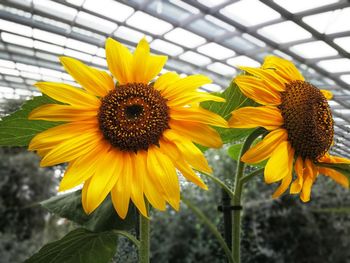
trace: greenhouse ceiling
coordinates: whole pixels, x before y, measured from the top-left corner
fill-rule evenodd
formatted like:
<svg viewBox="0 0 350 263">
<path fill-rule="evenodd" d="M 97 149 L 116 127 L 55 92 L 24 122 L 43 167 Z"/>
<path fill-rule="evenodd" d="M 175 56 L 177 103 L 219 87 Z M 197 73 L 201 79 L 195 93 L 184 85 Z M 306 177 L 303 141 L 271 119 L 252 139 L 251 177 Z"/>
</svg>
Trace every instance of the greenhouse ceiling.
<svg viewBox="0 0 350 263">
<path fill-rule="evenodd" d="M 308 81 L 320 88 L 331 90 L 335 97 L 330 103 L 334 114 L 337 146 L 333 147 L 333 152 L 350 158 L 350 65 L 350 1 L 342 0 L 242 0 L 238 1 L 218 0 L 205 0 L 191 1 L 169 0 L 165 1 L 133 0 L 128 1 L 96 0 L 0 0 L 0 101 L 28 98 L 39 94 L 33 85 L 37 81 L 46 81 L 63 82 L 76 85 L 59 63 L 58 57 L 62 55 L 74 57 L 96 67 L 106 69 L 104 45 L 105 39 L 110 36 L 126 44 L 131 48 L 144 36 L 149 40 L 153 52 L 167 54 L 169 58 L 165 70 L 174 70 L 185 75 L 199 73 L 207 75 L 213 79 L 213 83 L 201 88 L 208 91 L 220 91 L 227 87 L 233 76 L 238 73 L 236 65 L 259 66 L 266 55 L 273 54 L 294 61 Z"/>
</svg>

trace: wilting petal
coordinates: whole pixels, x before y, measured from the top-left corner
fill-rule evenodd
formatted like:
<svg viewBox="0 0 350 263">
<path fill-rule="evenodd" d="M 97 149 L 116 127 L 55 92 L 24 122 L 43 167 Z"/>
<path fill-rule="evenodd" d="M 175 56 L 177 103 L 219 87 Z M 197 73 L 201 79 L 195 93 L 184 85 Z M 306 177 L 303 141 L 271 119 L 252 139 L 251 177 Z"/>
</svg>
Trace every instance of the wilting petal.
<svg viewBox="0 0 350 263">
<path fill-rule="evenodd" d="M 296 194 L 300 193 L 301 190 L 303 185 L 303 178 L 304 180 L 303 174 L 304 168 L 304 164 L 303 160 L 301 156 L 298 156 L 296 160 L 294 168 L 297 175 L 297 179 L 291 184 L 290 193 L 292 194 Z"/>
<path fill-rule="evenodd" d="M 321 173 L 331 178 L 336 182 L 346 188 L 349 188 L 349 180 L 346 176 L 339 172 L 335 170 L 330 168 L 320 167 L 318 168 L 320 173 Z"/>
</svg>

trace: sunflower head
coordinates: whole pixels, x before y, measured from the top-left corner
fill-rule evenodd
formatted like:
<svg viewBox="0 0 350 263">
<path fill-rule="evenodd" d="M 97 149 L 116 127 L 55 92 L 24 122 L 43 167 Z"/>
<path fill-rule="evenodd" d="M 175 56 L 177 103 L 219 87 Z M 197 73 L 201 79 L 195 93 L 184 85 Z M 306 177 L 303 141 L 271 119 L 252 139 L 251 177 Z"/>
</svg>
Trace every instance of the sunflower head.
<svg viewBox="0 0 350 263">
<path fill-rule="evenodd" d="M 41 165 L 48 166 L 68 162 L 68 167 L 60 184 L 60 190 L 67 190 L 83 183 L 82 202 L 84 210 L 89 214 L 94 211 L 110 193 L 115 208 L 120 217 L 125 218 L 131 200 L 142 214 L 147 216 L 144 197 L 157 209 L 164 210 L 167 202 L 177 211 L 180 201 L 180 191 L 177 170 L 188 179 L 204 189 L 208 189 L 193 169 L 208 173 L 212 172 L 204 156 L 194 143 L 210 147 L 220 147 L 222 143 L 219 134 L 209 125 L 227 127 L 227 122 L 219 116 L 200 107 L 199 102 L 210 100 L 222 102 L 223 99 L 197 90 L 200 86 L 212 82 L 206 76 L 198 75 L 182 78 L 173 71 L 157 77 L 168 57 L 151 54 L 149 45 L 145 39 L 141 40 L 133 54 L 119 42 L 109 38 L 106 42 L 106 55 L 109 69 L 112 74 L 88 66 L 75 59 L 64 57 L 60 58 L 65 69 L 83 88 L 76 88 L 67 84 L 44 82 L 35 83 L 39 90 L 61 103 L 41 106 L 32 111 L 29 118 L 35 120 L 58 121 L 65 123 L 40 133 L 33 138 L 29 146 L 30 150 L 37 151 L 42 158 Z"/>
<path fill-rule="evenodd" d="M 323 173 L 347 188 L 349 183 L 346 177 L 333 169 L 322 167 L 322 163 L 349 163 L 349 160 L 338 157 L 326 157 L 333 142 L 334 130 L 334 122 L 327 100 L 333 96 L 329 91 L 320 90 L 310 83 L 306 81 L 302 75 L 292 63 L 286 60 L 269 55 L 265 60 L 261 68 L 240 67 L 249 74 L 238 76 L 235 80 L 242 92 L 248 97 L 258 102 L 262 106 L 241 108 L 232 112 L 232 116 L 228 123 L 234 128 L 246 128 L 263 127 L 269 131 L 263 140 L 246 152 L 242 157 L 242 161 L 249 163 L 257 163 L 268 159 L 265 169 L 265 182 L 270 183 L 281 181 L 281 185 L 274 194 L 275 197 L 279 196 L 288 189 L 292 182 L 290 193 L 299 194 L 303 201 L 309 201 L 311 188 L 319 173 Z M 294 167 L 296 178 L 292 184 Z"/>
<path fill-rule="evenodd" d="M 295 150 L 296 154 L 302 156 L 303 159 L 309 158 L 314 161 L 323 156 L 329 149 L 333 141 L 334 132 L 332 115 L 327 100 L 320 90 L 306 81 L 296 80 L 285 84 L 285 91 L 281 92 L 281 104 L 277 107 L 280 109 L 284 122 L 285 123 L 281 126 L 286 129 L 288 134 L 288 139 L 291 145 Z"/>
</svg>

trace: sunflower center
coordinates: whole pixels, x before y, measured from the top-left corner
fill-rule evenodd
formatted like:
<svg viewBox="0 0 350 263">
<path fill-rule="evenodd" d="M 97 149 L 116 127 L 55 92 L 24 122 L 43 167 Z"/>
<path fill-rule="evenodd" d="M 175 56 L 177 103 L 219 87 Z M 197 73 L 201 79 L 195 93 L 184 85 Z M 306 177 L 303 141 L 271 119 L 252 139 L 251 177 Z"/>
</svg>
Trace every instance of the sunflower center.
<svg viewBox="0 0 350 263">
<path fill-rule="evenodd" d="M 127 106 L 125 110 L 126 116 L 127 118 L 131 119 L 135 119 L 139 117 L 143 111 L 143 109 L 142 105 L 140 105 L 134 104 L 136 105 Z"/>
<path fill-rule="evenodd" d="M 295 150 L 297 155 L 316 161 L 320 157 L 324 155 L 329 149 L 332 143 L 334 132 L 332 115 L 327 100 L 321 92 L 321 91 L 311 84 L 303 81 L 292 81 L 286 85 L 286 90 L 282 94 L 282 102 L 279 108 L 281 110 L 284 121 L 284 127 L 288 133 L 288 139 Z"/>
<path fill-rule="evenodd" d="M 120 150 L 137 152 L 139 150 L 146 150 L 153 144 L 158 145 L 161 137 L 164 131 L 169 128 L 169 110 L 165 100 L 158 91 L 154 89 L 152 85 L 148 85 L 139 83 L 131 83 L 119 86 L 114 90 L 110 91 L 102 100 L 98 116 L 99 126 L 104 136 L 112 145 Z"/>
</svg>

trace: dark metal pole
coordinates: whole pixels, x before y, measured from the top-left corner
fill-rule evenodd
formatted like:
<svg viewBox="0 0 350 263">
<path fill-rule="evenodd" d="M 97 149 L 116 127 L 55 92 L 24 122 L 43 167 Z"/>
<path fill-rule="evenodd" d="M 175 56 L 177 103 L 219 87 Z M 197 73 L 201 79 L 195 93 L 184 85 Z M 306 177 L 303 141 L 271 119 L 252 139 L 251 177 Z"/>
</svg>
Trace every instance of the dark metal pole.
<svg viewBox="0 0 350 263">
<path fill-rule="evenodd" d="M 227 192 L 223 189 L 221 190 L 222 194 L 222 205 L 219 206 L 219 212 L 220 210 L 223 214 L 224 226 L 224 238 L 227 244 L 227 246 L 231 248 L 232 246 L 232 212 L 231 199 Z"/>
</svg>

